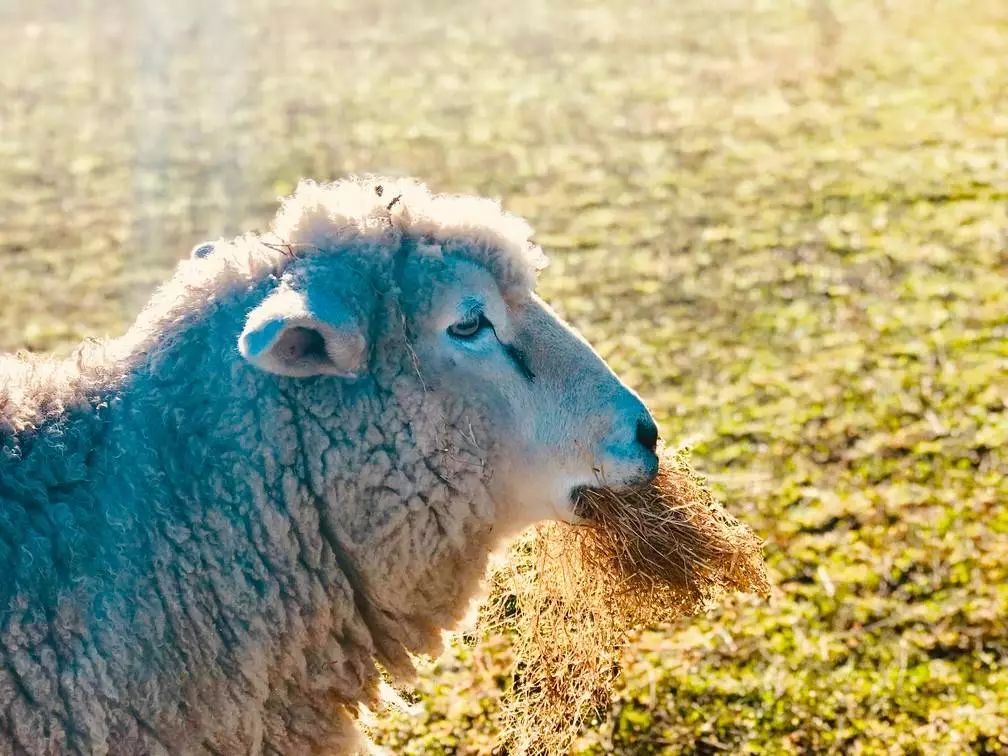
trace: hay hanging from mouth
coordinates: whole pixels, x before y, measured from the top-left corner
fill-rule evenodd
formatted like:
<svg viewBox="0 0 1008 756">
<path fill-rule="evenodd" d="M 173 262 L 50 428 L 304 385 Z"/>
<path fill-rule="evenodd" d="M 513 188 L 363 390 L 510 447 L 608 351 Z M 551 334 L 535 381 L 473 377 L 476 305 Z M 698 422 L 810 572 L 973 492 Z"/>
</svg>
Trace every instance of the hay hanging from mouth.
<svg viewBox="0 0 1008 756">
<path fill-rule="evenodd" d="M 760 540 L 716 502 L 681 454 L 664 457 L 656 480 L 645 486 L 622 493 L 603 488 L 583 490 L 576 499 L 575 512 L 583 521 L 576 525 L 557 523 L 541 526 L 514 546 L 508 567 L 494 574 L 491 598 L 480 615 L 484 635 L 510 634 L 514 655 L 511 686 L 504 699 L 501 727 L 503 744 L 508 754 L 566 754 L 581 732 L 604 716 L 619 669 L 621 652 L 632 630 L 702 611 L 727 592 L 770 593 Z"/>
</svg>

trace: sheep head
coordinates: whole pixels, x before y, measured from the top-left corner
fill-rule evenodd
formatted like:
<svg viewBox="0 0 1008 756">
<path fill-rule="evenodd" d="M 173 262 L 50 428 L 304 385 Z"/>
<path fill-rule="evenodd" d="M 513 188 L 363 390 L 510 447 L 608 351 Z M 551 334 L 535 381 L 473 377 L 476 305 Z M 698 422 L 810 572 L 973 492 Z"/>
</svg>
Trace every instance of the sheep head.
<svg viewBox="0 0 1008 756">
<path fill-rule="evenodd" d="M 437 442 L 464 448 L 479 466 L 495 508 L 496 532 L 508 534 L 540 520 L 574 518 L 573 503 L 578 489 L 603 484 L 617 488 L 647 482 L 657 471 L 657 427 L 640 398 L 614 375 L 589 344 L 535 294 L 535 272 L 545 258 L 529 240 L 530 227 L 485 199 L 432 196 L 413 182 L 364 181 L 328 186 L 305 184 L 286 204 L 274 227 L 275 242 L 293 254 L 277 284 L 250 313 L 239 341 L 239 350 L 249 363 L 276 376 L 351 382 L 391 376 L 402 390 L 404 377 L 416 382 L 420 390 L 404 392 L 411 405 L 421 396 L 426 417 L 439 417 L 449 437 Z"/>
</svg>

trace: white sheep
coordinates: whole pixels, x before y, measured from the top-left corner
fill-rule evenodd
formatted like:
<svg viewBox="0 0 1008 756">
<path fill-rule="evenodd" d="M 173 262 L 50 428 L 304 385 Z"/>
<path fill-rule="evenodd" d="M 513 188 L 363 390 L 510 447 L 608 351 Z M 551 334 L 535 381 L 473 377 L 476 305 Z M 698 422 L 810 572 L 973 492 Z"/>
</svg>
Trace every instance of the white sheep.
<svg viewBox="0 0 1008 756">
<path fill-rule="evenodd" d="M 356 709 L 375 700 L 382 666 L 399 679 L 412 675 L 411 654 L 438 652 L 443 630 L 457 622 L 478 590 L 489 552 L 503 539 L 537 520 L 571 517 L 571 492 L 602 477 L 611 485 L 628 485 L 654 475 L 656 428 L 642 402 L 533 292 L 537 269 L 545 262 L 527 224 L 485 199 L 435 195 L 416 182 L 367 178 L 322 185 L 305 181 L 280 209 L 271 232 L 198 248 L 155 295 L 124 337 L 82 345 L 70 359 L 0 357 L 0 754 L 347 753 L 357 748 Z"/>
</svg>

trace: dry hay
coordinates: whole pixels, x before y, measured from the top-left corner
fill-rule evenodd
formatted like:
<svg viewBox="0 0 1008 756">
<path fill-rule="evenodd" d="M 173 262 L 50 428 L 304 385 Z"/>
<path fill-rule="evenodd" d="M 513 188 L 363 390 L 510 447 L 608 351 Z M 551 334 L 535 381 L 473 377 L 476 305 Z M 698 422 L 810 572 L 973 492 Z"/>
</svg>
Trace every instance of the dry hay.
<svg viewBox="0 0 1008 756">
<path fill-rule="evenodd" d="M 482 609 L 482 629 L 491 636 L 506 632 L 512 637 L 514 658 L 511 690 L 506 693 L 502 714 L 502 751 L 511 754 L 566 754 L 580 733 L 607 710 L 622 651 L 630 630 L 702 611 L 724 593 L 738 591 L 767 595 L 769 588 L 759 539 L 717 503 L 681 454 L 665 456 L 657 480 L 636 490 L 618 493 L 602 488 L 582 491 L 575 509 L 584 522 L 577 525 L 556 523 L 540 527 L 515 546 L 509 566 L 494 575 L 490 602 Z"/>
</svg>

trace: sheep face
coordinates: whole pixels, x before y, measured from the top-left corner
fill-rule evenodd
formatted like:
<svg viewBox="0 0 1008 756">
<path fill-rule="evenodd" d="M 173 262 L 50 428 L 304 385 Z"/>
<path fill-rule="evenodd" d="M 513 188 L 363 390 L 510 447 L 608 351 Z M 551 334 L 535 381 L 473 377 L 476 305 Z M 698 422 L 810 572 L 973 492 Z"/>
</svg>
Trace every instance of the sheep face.
<svg viewBox="0 0 1008 756">
<path fill-rule="evenodd" d="M 482 428 L 486 439 L 475 439 L 484 451 L 490 471 L 488 486 L 503 515 L 498 525 L 517 529 L 541 519 L 572 519 L 571 496 L 578 488 L 604 481 L 617 487 L 647 480 L 656 473 L 655 443 L 658 435 L 653 420 L 638 396 L 618 379 L 584 339 L 558 317 L 531 289 L 507 288 L 486 267 L 461 255 L 412 256 L 405 268 L 404 300 L 414 336 L 413 345 L 426 383 L 445 405 L 460 404 L 476 428 Z"/>
<path fill-rule="evenodd" d="M 544 519 L 573 519 L 572 498 L 579 488 L 603 483 L 615 487 L 639 483 L 655 475 L 657 428 L 639 397 L 619 380 L 584 339 L 558 317 L 528 286 L 518 286 L 480 259 L 448 245 L 431 248 L 413 244 L 397 255 L 353 254 L 318 256 L 290 269 L 278 287 L 249 316 L 239 347 L 245 358 L 267 371 L 295 378 L 327 376 L 336 381 L 397 381 L 389 396 L 422 397 L 423 412 L 410 409 L 412 425 L 440 426 L 444 433 L 433 433 L 429 454 L 446 447 L 462 450 L 481 467 L 481 482 L 495 505 L 494 530 L 503 535 Z M 361 285 L 360 279 L 394 281 L 394 285 Z M 402 392 L 403 380 L 416 381 L 415 391 Z"/>
</svg>

